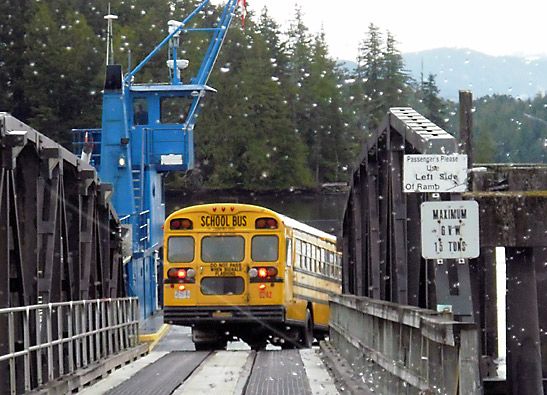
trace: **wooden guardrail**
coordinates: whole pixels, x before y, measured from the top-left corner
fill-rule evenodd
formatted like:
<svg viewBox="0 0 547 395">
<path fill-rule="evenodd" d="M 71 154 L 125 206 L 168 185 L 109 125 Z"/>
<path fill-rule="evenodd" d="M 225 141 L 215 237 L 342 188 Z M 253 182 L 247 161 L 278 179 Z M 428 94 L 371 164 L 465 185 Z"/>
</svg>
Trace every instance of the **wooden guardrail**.
<svg viewBox="0 0 547 395">
<path fill-rule="evenodd" d="M 388 394 L 432 394 L 465 395 L 483 393 L 479 372 L 479 353 L 477 328 L 475 324 L 456 322 L 451 317 L 435 311 L 362 297 L 348 295 L 332 296 L 330 303 L 330 342 L 352 367 L 357 379 L 375 393 Z"/>
</svg>

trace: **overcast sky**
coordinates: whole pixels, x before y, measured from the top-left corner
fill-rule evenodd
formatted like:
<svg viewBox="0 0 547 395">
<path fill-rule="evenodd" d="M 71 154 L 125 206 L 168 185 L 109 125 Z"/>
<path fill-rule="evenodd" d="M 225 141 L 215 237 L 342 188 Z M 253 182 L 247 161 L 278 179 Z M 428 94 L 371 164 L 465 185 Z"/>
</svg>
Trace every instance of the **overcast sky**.
<svg viewBox="0 0 547 395">
<path fill-rule="evenodd" d="M 305 23 L 314 34 L 324 27 L 331 55 L 343 60 L 356 60 L 358 43 L 364 39 L 370 23 L 374 23 L 384 33 L 388 30 L 394 35 L 399 44 L 398 48 L 403 52 L 411 52 L 442 47 L 468 48 L 492 55 L 547 55 L 547 0 L 460 0 L 456 1 L 438 0 L 417 0 L 411 1 L 391 0 L 247 0 L 247 8 L 259 14 L 262 8 L 266 5 L 272 17 L 284 26 L 293 18 L 296 3 L 302 8 Z"/>
</svg>

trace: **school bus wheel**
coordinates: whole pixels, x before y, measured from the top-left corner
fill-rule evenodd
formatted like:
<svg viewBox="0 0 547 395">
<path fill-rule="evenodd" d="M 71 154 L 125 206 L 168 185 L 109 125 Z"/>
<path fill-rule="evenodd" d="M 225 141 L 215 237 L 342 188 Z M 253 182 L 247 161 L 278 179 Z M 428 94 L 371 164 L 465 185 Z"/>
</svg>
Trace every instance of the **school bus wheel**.
<svg viewBox="0 0 547 395">
<path fill-rule="evenodd" d="M 306 311 L 306 315 L 305 324 L 302 330 L 300 342 L 302 347 L 305 348 L 311 348 L 313 340 L 313 320 L 311 312 L 309 308 Z"/>
</svg>

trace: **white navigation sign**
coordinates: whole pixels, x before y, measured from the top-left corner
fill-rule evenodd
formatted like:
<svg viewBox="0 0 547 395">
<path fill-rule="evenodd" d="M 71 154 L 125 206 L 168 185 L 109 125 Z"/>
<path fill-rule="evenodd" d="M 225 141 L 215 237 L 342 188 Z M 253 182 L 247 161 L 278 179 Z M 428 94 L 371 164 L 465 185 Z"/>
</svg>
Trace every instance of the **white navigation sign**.
<svg viewBox="0 0 547 395">
<path fill-rule="evenodd" d="M 417 154 L 415 155 L 404 155 L 403 172 L 403 192 L 431 192 L 435 193 L 446 192 L 465 192 L 467 189 L 467 155 L 461 154 L 442 155 L 438 154 Z"/>
<path fill-rule="evenodd" d="M 421 224 L 422 256 L 426 259 L 444 259 L 475 258 L 479 256 L 479 214 L 478 203 L 475 201 L 438 201 L 434 202 L 425 202 L 421 204 Z"/>
</svg>

